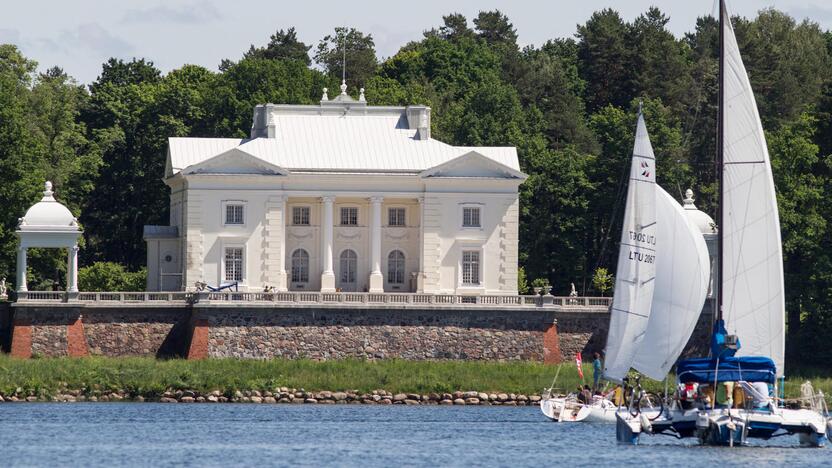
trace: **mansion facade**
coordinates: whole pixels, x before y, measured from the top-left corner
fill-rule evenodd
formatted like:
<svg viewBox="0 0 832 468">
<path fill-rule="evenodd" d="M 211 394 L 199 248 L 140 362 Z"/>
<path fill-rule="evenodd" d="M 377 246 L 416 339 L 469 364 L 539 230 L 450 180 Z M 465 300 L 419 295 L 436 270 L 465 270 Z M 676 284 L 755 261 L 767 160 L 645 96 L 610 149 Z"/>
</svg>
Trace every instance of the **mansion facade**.
<svg viewBox="0 0 832 468">
<path fill-rule="evenodd" d="M 259 291 L 270 287 L 278 291 L 411 292 L 446 294 L 517 294 L 519 185 L 523 180 L 515 147 L 454 147 L 430 137 L 430 108 L 423 106 L 392 107 L 368 106 L 363 97 L 351 99 L 342 83 L 340 95 L 330 100 L 325 93 L 319 105 L 257 105 L 249 138 L 170 138 L 164 180 L 170 189 L 170 226 L 145 226 L 149 291 L 193 290 L 198 281 L 216 287 L 235 284 L 240 291 Z"/>
</svg>

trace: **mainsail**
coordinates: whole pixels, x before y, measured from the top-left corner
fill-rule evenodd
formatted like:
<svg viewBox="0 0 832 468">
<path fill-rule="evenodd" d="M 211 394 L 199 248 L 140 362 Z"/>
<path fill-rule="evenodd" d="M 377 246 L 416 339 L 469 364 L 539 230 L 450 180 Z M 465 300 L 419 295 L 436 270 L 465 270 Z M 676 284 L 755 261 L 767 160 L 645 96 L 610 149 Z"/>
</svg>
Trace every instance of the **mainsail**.
<svg viewBox="0 0 832 468">
<path fill-rule="evenodd" d="M 655 159 L 643 117 L 639 112 L 620 246 L 613 303 L 605 353 L 606 354 L 604 376 L 608 380 L 621 381 L 629 370 L 642 341 L 649 320 L 655 282 L 656 226 Z"/>
<path fill-rule="evenodd" d="M 696 325 L 707 295 L 710 273 L 710 262 L 708 250 L 702 233 L 685 214 L 682 206 L 662 188 L 656 185 L 656 203 L 657 235 L 661 242 L 657 245 L 656 278 L 651 312 L 644 338 L 632 366 L 640 372 L 655 380 L 663 380 L 686 345 Z"/>
<path fill-rule="evenodd" d="M 722 313 L 727 331 L 739 337 L 741 345 L 738 355 L 767 356 L 774 360 L 779 375 L 783 375 L 785 336 L 785 313 L 783 267 L 779 218 L 772 172 L 767 147 L 754 96 L 740 53 L 727 11 L 723 11 L 723 95 L 722 111 L 723 151 L 722 215 L 719 227 L 722 238 Z"/>
</svg>

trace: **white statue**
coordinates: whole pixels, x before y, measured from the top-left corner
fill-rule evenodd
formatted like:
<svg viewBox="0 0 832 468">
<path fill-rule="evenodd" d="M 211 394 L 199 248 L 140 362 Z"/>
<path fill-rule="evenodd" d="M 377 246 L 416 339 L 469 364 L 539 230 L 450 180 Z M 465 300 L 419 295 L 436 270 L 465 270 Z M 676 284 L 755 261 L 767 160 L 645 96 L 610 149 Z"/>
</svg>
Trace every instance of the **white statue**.
<svg viewBox="0 0 832 468">
<path fill-rule="evenodd" d="M 569 294 L 569 297 L 578 297 L 578 294 L 575 286 L 574 283 L 570 283 L 571 287 L 571 290 Z"/>
<path fill-rule="evenodd" d="M 8 298 L 6 281 L 6 277 L 2 277 L 2 280 L 0 280 L 0 300 L 4 300 Z"/>
</svg>

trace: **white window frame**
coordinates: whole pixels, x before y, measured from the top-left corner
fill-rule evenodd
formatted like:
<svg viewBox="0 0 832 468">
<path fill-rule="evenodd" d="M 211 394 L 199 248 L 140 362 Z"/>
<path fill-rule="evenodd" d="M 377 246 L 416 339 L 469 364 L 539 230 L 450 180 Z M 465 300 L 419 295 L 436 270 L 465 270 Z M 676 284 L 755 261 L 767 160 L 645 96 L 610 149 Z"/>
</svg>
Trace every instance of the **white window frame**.
<svg viewBox="0 0 832 468">
<path fill-rule="evenodd" d="M 289 277 L 290 283 L 294 285 L 301 284 L 305 285 L 309 283 L 310 276 L 311 260 L 311 256 L 308 250 L 302 247 L 298 247 L 292 251 L 289 257 L 290 261 Z M 294 272 L 295 272 L 294 257 L 295 253 L 301 251 L 306 252 L 306 281 L 295 281 L 295 277 Z"/>
<path fill-rule="evenodd" d="M 484 225 L 484 204 L 478 203 L 465 203 L 461 205 L 459 211 L 459 220 L 461 229 L 466 230 L 482 230 Z M 465 225 L 465 213 L 466 209 L 474 209 L 478 210 L 478 217 L 479 225 Z"/>
<path fill-rule="evenodd" d="M 460 253 L 460 283 L 462 287 L 475 288 L 481 288 L 483 283 L 482 278 L 483 266 L 482 257 L 483 259 L 482 249 L 470 248 L 463 248 Z M 476 254 L 476 282 L 466 282 L 466 261 L 465 257 L 469 254 Z"/>
<path fill-rule="evenodd" d="M 386 273 L 385 277 L 388 285 L 392 287 L 398 286 L 402 287 L 406 285 L 407 277 L 407 255 L 402 249 L 398 248 L 394 248 L 387 253 L 386 258 Z M 402 255 L 401 272 L 401 281 L 390 281 L 391 275 L 393 272 L 390 267 L 391 256 L 394 252 L 398 252 Z"/>
<path fill-rule="evenodd" d="M 245 244 L 241 243 L 223 243 L 222 248 L 221 268 L 219 285 L 222 285 L 237 282 L 239 286 L 246 284 L 247 277 L 246 273 L 247 261 L 246 262 L 247 250 Z M 240 249 L 241 253 L 240 280 L 231 280 L 227 279 L 227 251 L 230 249 Z"/>
<path fill-rule="evenodd" d="M 339 226 L 351 227 L 355 227 L 360 225 L 360 210 L 358 206 L 353 206 L 344 205 L 340 206 L 338 211 L 339 215 Z M 355 210 L 355 224 L 344 224 L 344 214 L 345 210 Z"/>
<path fill-rule="evenodd" d="M 292 205 L 291 208 L 291 225 L 296 226 L 311 226 L 311 219 L 312 213 L 311 206 L 307 205 Z M 301 223 L 295 223 L 295 210 L 306 210 L 307 218 L 305 224 Z"/>
<path fill-rule="evenodd" d="M 223 227 L 245 227 L 247 224 L 248 213 L 247 212 L 247 205 L 246 201 L 240 200 L 223 200 L 221 206 L 221 210 L 220 214 Z M 242 206 L 242 223 L 228 223 L 227 212 L 229 206 Z"/>
<path fill-rule="evenodd" d="M 407 227 L 407 208 L 403 206 L 387 206 L 387 227 Z M 401 224 L 391 224 L 391 215 L 394 210 L 401 210 L 402 214 Z"/>
<path fill-rule="evenodd" d="M 352 284 L 357 286 L 358 280 L 359 256 L 355 249 L 351 248 L 344 248 L 338 255 L 338 280 L 339 284 Z M 353 269 L 348 271 L 344 271 L 344 260 L 351 260 L 343 258 L 348 252 L 352 254 Z M 352 273 L 352 281 L 349 281 L 350 277 L 344 278 L 345 273 Z"/>
</svg>

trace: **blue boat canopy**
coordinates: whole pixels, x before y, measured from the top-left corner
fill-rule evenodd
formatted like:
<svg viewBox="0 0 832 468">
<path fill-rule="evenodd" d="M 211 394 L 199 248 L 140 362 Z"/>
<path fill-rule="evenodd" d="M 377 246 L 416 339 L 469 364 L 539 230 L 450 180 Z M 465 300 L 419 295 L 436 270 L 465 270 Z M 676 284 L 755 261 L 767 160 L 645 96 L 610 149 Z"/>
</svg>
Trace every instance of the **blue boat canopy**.
<svg viewBox="0 0 832 468">
<path fill-rule="evenodd" d="M 735 357 L 731 356 L 717 360 L 712 358 L 695 358 L 680 360 L 677 364 L 677 378 L 679 382 L 713 383 L 714 381 L 721 382 L 734 381 L 763 382 L 774 384 L 776 379 L 776 367 L 772 359 L 765 357 L 748 356 L 744 357 Z"/>
</svg>

